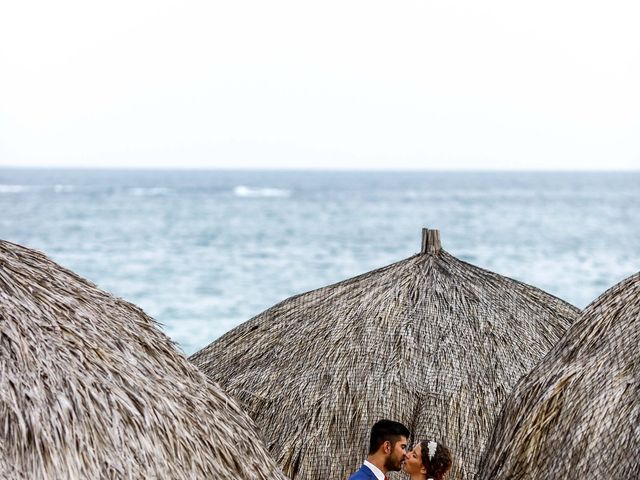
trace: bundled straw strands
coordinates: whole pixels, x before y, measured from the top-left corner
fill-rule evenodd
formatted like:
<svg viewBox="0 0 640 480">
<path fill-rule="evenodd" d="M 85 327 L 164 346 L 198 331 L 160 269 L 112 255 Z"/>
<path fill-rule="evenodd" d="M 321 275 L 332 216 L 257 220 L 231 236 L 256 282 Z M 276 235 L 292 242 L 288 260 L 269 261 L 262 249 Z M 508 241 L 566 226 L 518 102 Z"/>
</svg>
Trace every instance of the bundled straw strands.
<svg viewBox="0 0 640 480">
<path fill-rule="evenodd" d="M 190 358 L 194 363 L 244 404 L 267 439 L 268 446 L 287 475 L 294 479 L 344 478 L 355 470 L 366 454 L 371 425 L 381 417 L 405 422 L 416 438 L 439 437 L 454 450 L 456 458 L 450 479 L 472 479 L 493 421 L 511 388 L 555 343 L 578 313 L 576 308 L 540 290 L 460 261 L 441 249 L 437 230 L 424 230 L 422 252 L 403 261 L 321 289 L 287 299 L 231 331 Z"/>
<path fill-rule="evenodd" d="M 483 459 L 480 479 L 578 479 L 593 478 L 640 479 L 640 335 L 640 272 L 612 287 L 588 306 L 566 335 L 532 371 L 518 383 L 500 415 Z"/>
<path fill-rule="evenodd" d="M 259 439 L 252 421 L 218 386 L 209 381 L 180 354 L 152 320 L 134 305 L 113 297 L 37 252 L 0 240 L 0 478 L 7 479 L 273 479 L 284 478 Z"/>
</svg>

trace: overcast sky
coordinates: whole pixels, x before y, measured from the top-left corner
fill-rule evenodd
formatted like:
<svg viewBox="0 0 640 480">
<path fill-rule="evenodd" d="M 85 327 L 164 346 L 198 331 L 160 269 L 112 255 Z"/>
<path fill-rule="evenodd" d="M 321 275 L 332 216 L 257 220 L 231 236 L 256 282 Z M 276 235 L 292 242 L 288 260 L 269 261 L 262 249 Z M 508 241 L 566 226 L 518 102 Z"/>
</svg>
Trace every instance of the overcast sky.
<svg viewBox="0 0 640 480">
<path fill-rule="evenodd" d="M 0 11 L 0 165 L 249 168 L 635 169 L 640 168 L 640 3 L 636 0 L 447 1 L 224 0 L 192 1 L 132 0 L 118 1 L 5 1 Z"/>
</svg>

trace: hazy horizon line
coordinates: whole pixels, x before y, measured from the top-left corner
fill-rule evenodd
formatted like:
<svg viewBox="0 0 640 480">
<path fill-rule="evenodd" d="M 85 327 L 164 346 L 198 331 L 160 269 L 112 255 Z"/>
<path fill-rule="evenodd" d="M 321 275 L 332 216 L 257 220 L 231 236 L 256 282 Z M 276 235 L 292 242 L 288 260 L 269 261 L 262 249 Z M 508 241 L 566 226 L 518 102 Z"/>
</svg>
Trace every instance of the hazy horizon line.
<svg viewBox="0 0 640 480">
<path fill-rule="evenodd" d="M 479 173 L 487 172 L 540 173 L 619 173 L 640 172 L 640 167 L 634 168 L 621 167 L 605 168 L 559 168 L 555 169 L 547 168 L 481 168 L 467 168 L 455 167 L 451 168 L 429 167 L 422 168 L 416 167 L 371 167 L 367 168 L 359 167 L 348 167 L 340 168 L 335 166 L 326 168 L 313 166 L 301 167 L 241 167 L 218 166 L 212 167 L 192 166 L 79 166 L 49 165 L 45 166 L 37 165 L 0 165 L 0 169 L 25 170 L 73 170 L 116 171 L 219 171 L 240 172 L 244 171 L 285 172 L 418 172 Z"/>
</svg>

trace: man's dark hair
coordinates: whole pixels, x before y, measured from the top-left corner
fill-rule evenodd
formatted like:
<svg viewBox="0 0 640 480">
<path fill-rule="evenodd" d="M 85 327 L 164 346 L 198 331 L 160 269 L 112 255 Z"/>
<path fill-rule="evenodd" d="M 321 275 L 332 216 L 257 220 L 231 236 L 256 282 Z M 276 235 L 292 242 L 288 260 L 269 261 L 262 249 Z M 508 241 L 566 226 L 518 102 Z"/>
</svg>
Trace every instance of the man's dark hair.
<svg viewBox="0 0 640 480">
<path fill-rule="evenodd" d="M 383 419 L 374 424 L 371 430 L 369 454 L 375 454 L 385 441 L 389 441 L 393 446 L 398 440 L 402 436 L 409 438 L 410 434 L 409 430 L 401 423 L 389 420 Z"/>
</svg>

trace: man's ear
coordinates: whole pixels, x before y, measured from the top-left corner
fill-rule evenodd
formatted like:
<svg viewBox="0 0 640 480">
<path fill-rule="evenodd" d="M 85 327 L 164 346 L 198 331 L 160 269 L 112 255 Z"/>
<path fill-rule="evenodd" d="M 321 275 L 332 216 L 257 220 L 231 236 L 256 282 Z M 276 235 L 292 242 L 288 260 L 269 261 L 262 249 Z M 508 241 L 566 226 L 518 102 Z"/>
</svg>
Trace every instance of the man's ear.
<svg viewBox="0 0 640 480">
<path fill-rule="evenodd" d="M 391 442 L 389 441 L 385 441 L 383 445 L 383 451 L 386 455 L 387 454 L 391 453 Z"/>
</svg>

